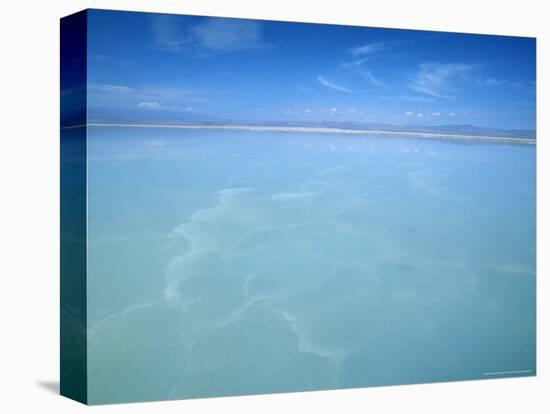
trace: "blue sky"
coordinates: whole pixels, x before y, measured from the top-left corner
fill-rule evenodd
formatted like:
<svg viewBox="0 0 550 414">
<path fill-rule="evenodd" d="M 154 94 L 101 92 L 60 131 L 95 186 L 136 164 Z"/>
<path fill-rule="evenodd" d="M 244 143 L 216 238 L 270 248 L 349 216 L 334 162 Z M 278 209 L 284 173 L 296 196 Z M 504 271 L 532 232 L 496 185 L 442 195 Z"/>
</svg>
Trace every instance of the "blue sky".
<svg viewBox="0 0 550 414">
<path fill-rule="evenodd" d="M 535 39 L 527 38 L 311 24 L 91 10 L 89 16 L 88 72 L 89 106 L 91 111 L 118 114 L 147 114 L 174 119 L 220 119 L 261 122 L 280 121 L 349 121 L 411 125 L 471 124 L 478 126 L 512 129 L 534 129 L 536 108 Z"/>
</svg>

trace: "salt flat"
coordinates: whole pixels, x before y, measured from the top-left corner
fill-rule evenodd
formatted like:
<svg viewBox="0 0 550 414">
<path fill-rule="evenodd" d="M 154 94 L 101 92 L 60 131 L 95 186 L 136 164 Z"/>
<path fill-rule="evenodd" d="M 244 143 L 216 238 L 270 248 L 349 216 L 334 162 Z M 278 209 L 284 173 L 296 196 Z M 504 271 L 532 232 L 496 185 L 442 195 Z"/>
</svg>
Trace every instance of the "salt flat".
<svg viewBox="0 0 550 414">
<path fill-rule="evenodd" d="M 88 127 L 88 237 L 89 399 L 95 403 L 262 393 L 484 378 L 503 370 L 512 375 L 534 375 L 535 368 L 535 146 L 512 143 L 431 139 L 373 134 L 368 137 L 336 131 L 215 128 Z"/>
</svg>

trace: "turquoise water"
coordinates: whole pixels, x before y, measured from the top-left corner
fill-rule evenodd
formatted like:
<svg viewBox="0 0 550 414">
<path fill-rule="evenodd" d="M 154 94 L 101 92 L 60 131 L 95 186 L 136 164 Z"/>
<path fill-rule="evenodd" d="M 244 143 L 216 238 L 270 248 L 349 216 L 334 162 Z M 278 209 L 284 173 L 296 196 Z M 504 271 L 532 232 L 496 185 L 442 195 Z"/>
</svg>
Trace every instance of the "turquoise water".
<svg viewBox="0 0 550 414">
<path fill-rule="evenodd" d="M 92 127 L 88 130 L 88 325 L 89 401 L 93 403 L 235 395 L 502 377 L 535 374 L 535 146 L 529 145 L 311 133 Z"/>
</svg>

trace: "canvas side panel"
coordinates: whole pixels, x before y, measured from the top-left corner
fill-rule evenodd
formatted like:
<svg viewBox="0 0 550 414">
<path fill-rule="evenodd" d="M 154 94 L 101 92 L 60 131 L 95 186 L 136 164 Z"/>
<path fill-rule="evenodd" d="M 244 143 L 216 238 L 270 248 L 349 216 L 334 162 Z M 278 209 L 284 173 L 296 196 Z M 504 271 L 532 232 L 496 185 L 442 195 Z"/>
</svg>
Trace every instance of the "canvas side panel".
<svg viewBox="0 0 550 414">
<path fill-rule="evenodd" d="M 60 59 L 61 76 L 60 83 L 61 87 L 60 114 L 61 118 L 60 149 L 60 302 L 60 394 L 83 403 L 87 403 L 87 356 L 86 335 L 87 331 L 86 248 L 87 235 L 86 216 L 87 211 L 86 164 L 86 112 L 87 48 L 87 12 L 83 11 L 60 19 L 61 47 Z"/>
</svg>

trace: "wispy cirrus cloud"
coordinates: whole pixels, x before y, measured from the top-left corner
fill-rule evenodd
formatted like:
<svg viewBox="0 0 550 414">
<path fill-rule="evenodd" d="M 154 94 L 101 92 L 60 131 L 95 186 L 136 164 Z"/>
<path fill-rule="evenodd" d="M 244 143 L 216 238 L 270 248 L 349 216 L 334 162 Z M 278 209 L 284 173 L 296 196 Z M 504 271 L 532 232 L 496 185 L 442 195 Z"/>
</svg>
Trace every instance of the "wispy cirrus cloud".
<svg viewBox="0 0 550 414">
<path fill-rule="evenodd" d="M 191 27 L 191 31 L 198 44 L 206 49 L 214 51 L 230 51 L 260 48 L 266 46 L 263 40 L 260 22 L 249 20 L 239 20 L 210 18 L 203 23 Z"/>
<path fill-rule="evenodd" d="M 131 93 L 135 91 L 135 89 L 127 86 L 111 84 L 88 83 L 88 87 L 89 89 L 99 91 L 113 93 Z"/>
<path fill-rule="evenodd" d="M 377 87 L 381 87 L 385 86 L 385 82 L 381 79 L 374 75 L 372 71 L 366 69 L 362 69 L 357 72 L 361 75 L 361 76 L 371 84 Z"/>
<path fill-rule="evenodd" d="M 153 41 L 158 48 L 174 52 L 188 52 L 201 55 L 223 53 L 249 49 L 256 49 L 268 46 L 264 41 L 261 22 L 251 20 L 216 18 L 203 18 L 197 23 L 189 23 L 189 19 L 183 17 L 160 15 L 153 18 L 151 26 Z"/>
<path fill-rule="evenodd" d="M 368 63 L 371 55 L 381 51 L 389 49 L 389 45 L 385 43 L 371 43 L 353 47 L 348 50 L 348 53 L 352 55 L 354 59 L 350 61 L 343 62 L 340 64 L 340 68 L 346 69 L 358 75 L 375 87 L 381 87 L 385 86 L 385 82 L 380 78 L 374 74 Z"/>
<path fill-rule="evenodd" d="M 141 102 L 137 104 L 137 107 L 144 109 L 161 111 L 178 112 L 195 112 L 194 108 L 190 106 L 178 106 L 162 105 L 157 102 Z"/>
<path fill-rule="evenodd" d="M 90 83 L 88 86 L 88 107 L 93 111 L 105 111 L 107 108 L 112 109 L 132 111 L 138 110 L 150 112 L 156 112 L 199 113 L 193 105 L 197 104 L 199 107 L 207 102 L 212 102 L 205 95 L 200 92 L 174 87 L 144 87 L 140 86 L 132 87 L 122 85 Z"/>
<path fill-rule="evenodd" d="M 506 80 L 502 79 L 498 79 L 490 77 L 488 78 L 483 79 L 483 84 L 486 86 L 501 86 L 506 84 L 507 82 Z"/>
<path fill-rule="evenodd" d="M 379 42 L 381 43 L 371 43 L 365 44 L 358 46 L 352 47 L 349 51 L 352 56 L 363 56 L 372 54 L 389 48 L 387 44 Z"/>
<path fill-rule="evenodd" d="M 368 61 L 368 58 L 360 58 L 362 59 L 357 59 L 340 63 L 340 67 L 344 69 L 355 69 L 359 67 L 364 63 Z"/>
<path fill-rule="evenodd" d="M 321 75 L 317 76 L 317 81 L 322 85 L 328 88 L 341 92 L 351 94 L 353 94 L 353 91 L 346 87 L 337 84 L 327 79 Z"/>
<path fill-rule="evenodd" d="M 179 87 L 148 86 L 132 87 L 124 85 L 96 83 L 88 83 L 88 88 L 92 97 L 108 97 L 113 100 L 122 99 L 143 102 L 152 102 L 158 100 L 166 102 L 169 101 L 179 101 L 183 100 L 193 102 L 208 102 L 209 100 L 203 92 L 195 90 Z"/>
<path fill-rule="evenodd" d="M 455 89 L 454 82 L 458 80 L 464 80 L 469 72 L 473 69 L 472 65 L 460 63 L 424 63 L 419 66 L 418 71 L 409 83 L 409 87 L 414 91 L 437 98 L 454 99 L 453 93 Z"/>
<path fill-rule="evenodd" d="M 124 67 L 129 66 L 134 64 L 134 62 L 128 59 L 122 58 L 114 58 L 114 57 L 102 54 L 98 54 L 94 53 L 95 54 L 90 54 L 88 58 L 90 62 L 97 64 L 108 64 L 120 66 Z"/>
<path fill-rule="evenodd" d="M 153 17 L 150 28 L 153 40 L 155 44 L 158 48 L 175 52 L 181 51 L 191 40 L 182 28 L 181 22 L 175 16 L 161 15 L 157 15 Z"/>
<path fill-rule="evenodd" d="M 144 100 L 148 99 L 153 100 L 159 99 L 162 100 L 177 100 L 175 101 L 187 100 L 195 102 L 205 102 L 209 101 L 205 92 L 185 87 L 157 86 L 147 86 L 137 89 L 136 91 L 139 96 L 145 97 Z"/>
<path fill-rule="evenodd" d="M 353 73 L 361 77 L 372 85 L 376 87 L 380 87 L 385 86 L 385 82 L 381 79 L 379 77 L 375 76 L 373 72 L 367 65 L 368 58 L 362 58 L 347 62 L 343 62 L 340 64 L 340 68 L 348 70 Z"/>
</svg>

